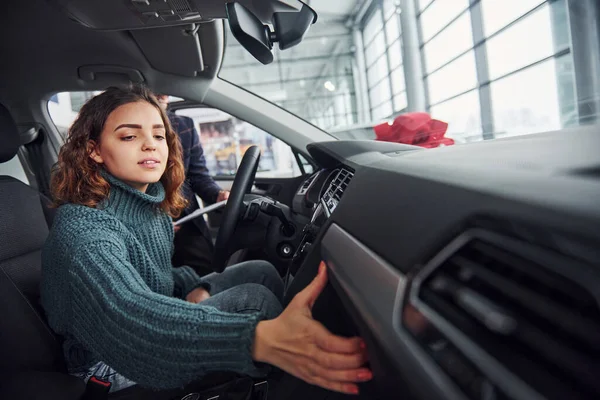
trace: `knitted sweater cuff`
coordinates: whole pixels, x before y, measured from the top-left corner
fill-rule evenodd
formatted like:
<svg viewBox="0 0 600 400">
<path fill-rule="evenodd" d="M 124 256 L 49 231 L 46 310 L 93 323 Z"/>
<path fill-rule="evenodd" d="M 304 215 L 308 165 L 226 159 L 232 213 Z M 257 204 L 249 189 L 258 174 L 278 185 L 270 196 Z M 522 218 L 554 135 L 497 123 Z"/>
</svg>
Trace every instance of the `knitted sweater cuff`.
<svg viewBox="0 0 600 400">
<path fill-rule="evenodd" d="M 190 266 L 182 266 L 181 267 L 173 268 L 173 275 L 175 284 L 175 288 L 174 295 L 179 298 L 183 299 L 193 290 L 198 287 L 201 287 L 210 292 L 211 286 L 209 283 L 203 281 Z"/>
<path fill-rule="evenodd" d="M 261 377 L 266 375 L 271 369 L 270 365 L 257 362 L 254 362 L 250 357 L 249 361 L 247 365 L 244 369 L 244 373 L 253 377 Z M 261 320 L 257 318 L 251 322 L 248 326 L 247 330 L 243 336 L 243 348 L 248 354 L 252 355 L 252 348 L 255 336 L 256 327 Z"/>
</svg>

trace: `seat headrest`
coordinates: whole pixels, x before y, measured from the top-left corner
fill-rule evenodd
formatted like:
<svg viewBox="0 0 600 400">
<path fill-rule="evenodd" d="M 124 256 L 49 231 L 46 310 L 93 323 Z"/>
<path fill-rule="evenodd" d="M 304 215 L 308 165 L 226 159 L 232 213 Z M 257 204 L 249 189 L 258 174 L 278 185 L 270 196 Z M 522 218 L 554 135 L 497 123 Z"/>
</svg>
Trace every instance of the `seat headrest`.
<svg viewBox="0 0 600 400">
<path fill-rule="evenodd" d="M 20 144 L 18 128 L 13 118 L 7 108 L 0 104 L 0 163 L 6 162 L 13 158 L 17 154 Z"/>
</svg>

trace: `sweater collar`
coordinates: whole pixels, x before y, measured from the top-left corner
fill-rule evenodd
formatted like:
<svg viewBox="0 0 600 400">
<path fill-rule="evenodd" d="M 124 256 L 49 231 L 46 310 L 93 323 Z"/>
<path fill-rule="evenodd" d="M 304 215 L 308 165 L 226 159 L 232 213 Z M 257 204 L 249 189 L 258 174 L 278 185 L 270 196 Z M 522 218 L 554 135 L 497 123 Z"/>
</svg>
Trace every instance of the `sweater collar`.
<svg viewBox="0 0 600 400">
<path fill-rule="evenodd" d="M 148 217 L 147 213 L 157 211 L 161 202 L 165 199 L 165 191 L 161 181 L 149 184 L 145 193 L 134 188 L 110 174 L 104 170 L 100 173 L 109 183 L 111 187 L 109 197 L 102 206 L 102 208 L 113 213 L 126 222 L 128 221 L 136 223 Z"/>
</svg>

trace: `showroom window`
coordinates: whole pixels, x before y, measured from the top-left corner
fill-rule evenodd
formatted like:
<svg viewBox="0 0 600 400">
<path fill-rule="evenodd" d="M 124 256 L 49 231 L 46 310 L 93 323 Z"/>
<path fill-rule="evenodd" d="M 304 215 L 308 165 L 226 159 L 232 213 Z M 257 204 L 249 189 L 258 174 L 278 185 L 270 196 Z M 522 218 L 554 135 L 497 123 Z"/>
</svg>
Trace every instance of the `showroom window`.
<svg viewBox="0 0 600 400">
<path fill-rule="evenodd" d="M 548 82 L 556 81 L 556 61 L 552 59 L 494 82 L 491 85 L 494 125 L 498 135 L 503 136 L 519 135 L 533 131 L 548 131 L 561 129 L 558 92 L 556 85 L 548 85 Z"/>
<path fill-rule="evenodd" d="M 424 65 L 423 69 L 427 90 L 428 101 L 432 116 L 449 123 L 448 136 L 463 141 L 481 139 L 481 119 L 478 93 L 475 89 L 478 83 L 469 0 L 434 0 L 419 14 Z"/>
<path fill-rule="evenodd" d="M 405 79 L 404 75 L 402 49 L 402 33 L 399 14 L 400 8 L 397 0 L 384 0 L 376 6 L 374 10 L 367 19 L 363 31 L 363 41 L 365 49 L 365 61 L 367 69 L 367 82 L 369 89 L 369 98 L 372 120 L 376 122 L 389 117 L 394 113 L 405 109 L 407 105 Z"/>
<path fill-rule="evenodd" d="M 449 122 L 448 134 L 461 142 L 559 129 L 576 117 L 574 93 L 574 77 L 565 0 L 548 1 L 538 0 L 483 0 L 476 2 L 465 0 L 415 0 L 418 15 L 417 20 L 420 36 L 428 108 L 433 117 Z"/>
<path fill-rule="evenodd" d="M 459 55 L 473 48 L 473 40 L 470 16 L 470 13 L 465 12 L 442 32 L 425 44 L 423 49 L 425 54 L 426 66 L 426 72 L 431 73 L 440 68 Z"/>
<path fill-rule="evenodd" d="M 574 80 L 567 19 L 566 2 L 562 0 L 552 2 L 536 0 L 510 0 L 505 10 L 500 10 L 495 0 L 482 0 L 481 6 L 486 42 L 494 133 L 494 138 L 561 129 L 575 115 Z"/>
<path fill-rule="evenodd" d="M 482 15 L 484 23 L 484 32 L 486 37 L 490 36 L 541 4 L 546 2 L 543 0 L 505 0 L 501 1 L 495 0 L 481 0 L 482 8 Z"/>
<path fill-rule="evenodd" d="M 422 23 L 422 38 L 424 43 L 426 43 L 439 33 L 458 16 L 464 12 L 469 6 L 469 0 L 435 0 L 424 10 L 420 16 Z"/>
<path fill-rule="evenodd" d="M 481 120 L 479 95 L 477 90 L 473 90 L 447 101 L 431 107 L 430 111 L 433 117 L 448 123 L 448 128 L 446 136 L 454 138 L 460 143 L 481 140 Z"/>
<path fill-rule="evenodd" d="M 538 61 L 553 55 L 554 51 L 551 22 L 550 7 L 546 3 L 543 7 L 487 40 L 487 48 L 490 78 L 493 80 Z M 485 2 L 482 6 L 485 10 Z"/>
<path fill-rule="evenodd" d="M 388 45 L 386 50 L 389 62 L 393 111 L 396 112 L 403 110 L 407 107 L 406 89 L 402 53 L 402 33 L 399 14 L 401 11 L 398 0 L 384 0 L 382 4 L 386 38 Z"/>
<path fill-rule="evenodd" d="M 477 85 L 477 76 L 475 66 L 475 60 L 473 51 L 468 52 L 441 69 L 432 74 L 427 77 L 429 92 L 430 104 L 437 104 L 476 87 Z"/>
<path fill-rule="evenodd" d="M 434 0 L 416 0 L 417 2 L 417 10 L 421 12 L 425 10 L 433 1 Z"/>
</svg>

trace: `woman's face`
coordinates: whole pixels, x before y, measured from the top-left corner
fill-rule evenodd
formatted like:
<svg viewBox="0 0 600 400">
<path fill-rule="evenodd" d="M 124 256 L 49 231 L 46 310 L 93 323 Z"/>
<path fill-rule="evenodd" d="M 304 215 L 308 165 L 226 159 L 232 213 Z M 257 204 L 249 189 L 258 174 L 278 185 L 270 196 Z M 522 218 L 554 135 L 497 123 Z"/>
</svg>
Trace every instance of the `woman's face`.
<svg viewBox="0 0 600 400">
<path fill-rule="evenodd" d="M 141 101 L 120 106 L 110 113 L 106 121 L 98 143 L 91 142 L 92 149 L 90 156 L 95 162 L 103 164 L 109 173 L 136 189 L 145 192 L 149 184 L 159 181 L 166 169 L 169 151 L 166 138 L 166 130 L 159 111 L 152 105 L 146 102 Z"/>
</svg>

